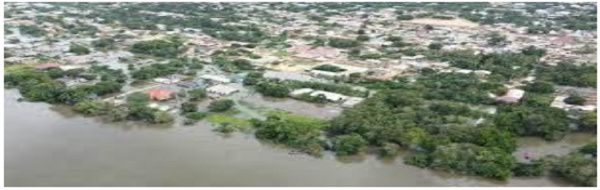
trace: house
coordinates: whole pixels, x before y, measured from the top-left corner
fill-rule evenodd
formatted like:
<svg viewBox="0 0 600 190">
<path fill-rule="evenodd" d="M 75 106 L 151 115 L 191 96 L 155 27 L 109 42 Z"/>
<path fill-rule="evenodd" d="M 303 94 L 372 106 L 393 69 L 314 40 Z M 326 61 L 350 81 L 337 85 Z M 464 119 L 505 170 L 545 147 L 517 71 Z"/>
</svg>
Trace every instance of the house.
<svg viewBox="0 0 600 190">
<path fill-rule="evenodd" d="M 167 89 L 152 89 L 148 91 L 149 98 L 152 100 L 156 100 L 160 101 L 169 99 L 173 98 L 175 91 Z"/>
<path fill-rule="evenodd" d="M 313 89 L 309 88 L 299 88 L 301 89 L 297 89 L 291 92 L 290 91 L 290 96 L 294 97 L 298 97 L 304 94 L 310 93 L 314 91 Z"/>
<path fill-rule="evenodd" d="M 172 107 L 168 105 L 160 105 L 156 103 L 152 103 L 148 105 L 148 107 L 157 109 L 163 111 L 167 111 L 172 109 Z"/>
<path fill-rule="evenodd" d="M 337 58 L 341 53 L 341 51 L 337 49 L 329 47 L 324 47 L 320 46 L 316 47 L 308 45 L 297 45 L 299 46 L 295 46 L 288 49 L 288 52 L 294 53 L 296 57 L 298 57 L 312 59 L 325 61 L 325 60 Z"/>
<path fill-rule="evenodd" d="M 221 75 L 216 75 L 206 74 L 199 77 L 202 79 L 207 80 L 218 84 L 229 83 L 232 81 L 230 79 L 226 77 Z"/>
<path fill-rule="evenodd" d="M 199 86 L 198 84 L 192 81 L 180 81 L 175 83 L 177 84 L 175 85 L 185 88 L 195 88 Z"/>
<path fill-rule="evenodd" d="M 55 68 L 60 68 L 60 64 L 59 64 L 56 62 L 49 62 L 39 65 L 37 65 L 36 68 L 38 70 L 45 70 Z"/>
<path fill-rule="evenodd" d="M 263 75 L 264 78 L 277 79 L 284 81 L 288 80 L 297 81 L 306 81 L 304 82 L 311 81 L 322 81 L 317 79 L 316 79 L 308 75 L 303 74 L 299 73 L 291 72 L 271 71 L 266 71 Z"/>
<path fill-rule="evenodd" d="M 211 86 L 205 90 L 213 95 L 213 97 L 224 96 L 232 94 L 239 91 L 240 90 L 236 88 L 231 86 L 221 84 L 217 84 L 219 85 Z"/>
<path fill-rule="evenodd" d="M 355 106 L 357 104 L 361 103 L 364 99 L 365 98 L 355 97 L 350 97 L 345 101 L 343 102 L 341 106 L 345 108 L 349 108 Z"/>
<path fill-rule="evenodd" d="M 500 102 L 507 103 L 518 103 L 525 93 L 525 91 L 520 89 L 510 89 L 504 96 L 496 97 L 495 100 Z"/>
<path fill-rule="evenodd" d="M 178 75 L 168 75 L 170 76 L 156 78 L 155 77 L 154 82 L 165 84 L 174 84 L 181 81 L 183 77 Z"/>
</svg>

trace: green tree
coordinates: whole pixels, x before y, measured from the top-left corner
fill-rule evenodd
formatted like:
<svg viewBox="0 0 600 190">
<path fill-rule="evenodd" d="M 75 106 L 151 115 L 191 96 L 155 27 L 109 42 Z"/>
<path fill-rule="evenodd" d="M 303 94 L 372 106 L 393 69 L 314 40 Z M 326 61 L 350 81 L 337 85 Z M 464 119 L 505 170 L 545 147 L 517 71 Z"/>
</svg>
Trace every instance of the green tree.
<svg viewBox="0 0 600 190">
<path fill-rule="evenodd" d="M 99 100 L 86 100 L 88 101 L 83 101 L 78 103 L 73 106 L 73 110 L 76 112 L 81 113 L 85 115 L 92 116 L 96 116 L 103 115 L 107 113 L 108 113 L 110 106 L 105 102 L 103 102 Z"/>
<path fill-rule="evenodd" d="M 91 51 L 86 47 L 78 44 L 72 43 L 71 43 L 69 47 L 69 52 L 74 53 L 77 55 L 85 55 L 91 53 Z"/>
<path fill-rule="evenodd" d="M 234 104 L 233 100 L 225 99 L 223 100 L 217 100 L 210 103 L 208 107 L 210 111 L 217 112 L 224 112 L 230 109 L 234 106 Z"/>
<path fill-rule="evenodd" d="M 190 101 L 198 101 L 203 99 L 207 97 L 206 92 L 205 90 L 201 89 L 191 89 L 193 90 L 189 90 L 188 93 L 190 97 Z"/>
<path fill-rule="evenodd" d="M 350 134 L 348 135 L 342 135 L 334 137 L 332 141 L 333 141 L 334 150 L 336 151 L 336 154 L 341 156 L 352 155 L 358 154 L 366 148 L 367 143 L 360 135 L 356 134 Z"/>
<path fill-rule="evenodd" d="M 198 109 L 196 104 L 191 102 L 185 102 L 181 104 L 181 110 L 183 114 L 191 112 L 196 112 L 197 110 Z"/>
</svg>

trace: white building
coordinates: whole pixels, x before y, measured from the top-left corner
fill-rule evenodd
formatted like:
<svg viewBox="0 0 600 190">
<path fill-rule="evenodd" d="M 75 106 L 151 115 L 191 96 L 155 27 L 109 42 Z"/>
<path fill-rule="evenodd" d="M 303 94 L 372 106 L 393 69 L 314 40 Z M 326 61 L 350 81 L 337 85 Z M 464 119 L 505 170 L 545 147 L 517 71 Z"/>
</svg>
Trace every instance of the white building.
<svg viewBox="0 0 600 190">
<path fill-rule="evenodd" d="M 209 87 L 209 88 L 206 89 L 206 91 L 214 95 L 219 96 L 224 96 L 232 94 L 239 91 L 240 90 L 236 88 L 231 86 L 220 84 Z"/>
<path fill-rule="evenodd" d="M 199 77 L 202 79 L 203 79 L 219 83 L 230 83 L 231 81 L 230 79 L 224 76 L 218 75 L 214 75 L 206 74 Z"/>
</svg>

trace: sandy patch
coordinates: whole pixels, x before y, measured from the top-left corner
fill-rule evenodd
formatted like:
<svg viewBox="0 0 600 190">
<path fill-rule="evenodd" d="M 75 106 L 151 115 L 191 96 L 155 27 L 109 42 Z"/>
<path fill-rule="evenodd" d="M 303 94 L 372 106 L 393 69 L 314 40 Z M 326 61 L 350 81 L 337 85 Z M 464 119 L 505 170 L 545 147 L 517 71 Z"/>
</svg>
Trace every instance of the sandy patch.
<svg viewBox="0 0 600 190">
<path fill-rule="evenodd" d="M 477 27 L 480 25 L 478 24 L 473 22 L 465 19 L 456 19 L 448 20 L 438 19 L 426 18 L 422 18 L 420 19 L 416 19 L 405 21 L 401 21 L 404 22 L 418 24 L 425 24 L 429 25 L 446 26 L 463 27 L 472 28 Z"/>
</svg>

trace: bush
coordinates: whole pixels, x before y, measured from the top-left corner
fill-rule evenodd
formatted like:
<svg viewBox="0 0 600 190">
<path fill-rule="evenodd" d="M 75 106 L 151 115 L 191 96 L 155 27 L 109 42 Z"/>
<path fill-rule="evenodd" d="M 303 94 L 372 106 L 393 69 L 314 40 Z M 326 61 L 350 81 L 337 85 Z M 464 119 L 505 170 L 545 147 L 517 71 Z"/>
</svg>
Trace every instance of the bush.
<svg viewBox="0 0 600 190">
<path fill-rule="evenodd" d="M 512 170 L 513 175 L 519 177 L 537 177 L 542 176 L 544 169 L 542 164 L 540 163 L 517 163 L 517 164 Z"/>
<path fill-rule="evenodd" d="M 234 102 L 235 101 L 226 99 L 224 100 L 217 100 L 210 103 L 208 107 L 210 111 L 217 112 L 224 112 L 228 110 L 234 106 Z"/>
<path fill-rule="evenodd" d="M 381 157 L 388 158 L 392 158 L 397 156 L 399 152 L 399 145 L 394 143 L 386 143 L 380 148 L 379 153 L 379 154 Z"/>
<path fill-rule="evenodd" d="M 185 116 L 186 118 L 197 121 L 200 120 L 201 120 L 207 116 L 207 114 L 203 112 L 189 112 L 191 113 L 186 113 Z"/>
<path fill-rule="evenodd" d="M 406 164 L 416 166 L 422 168 L 430 167 L 429 166 L 429 165 L 431 162 L 431 160 L 427 153 L 416 153 L 414 154 L 412 154 L 406 157 L 405 156 L 404 163 Z"/>
<path fill-rule="evenodd" d="M 350 155 L 354 155 L 359 153 L 366 147 L 367 143 L 360 135 L 356 134 L 350 134 L 348 135 L 343 135 L 337 136 L 333 138 L 333 147 L 336 152 L 337 155 L 342 156 Z"/>
<path fill-rule="evenodd" d="M 213 130 L 221 133 L 223 133 L 228 134 L 236 131 L 238 129 L 235 126 L 227 124 L 226 122 L 225 124 L 221 124 L 216 128 Z"/>
</svg>

